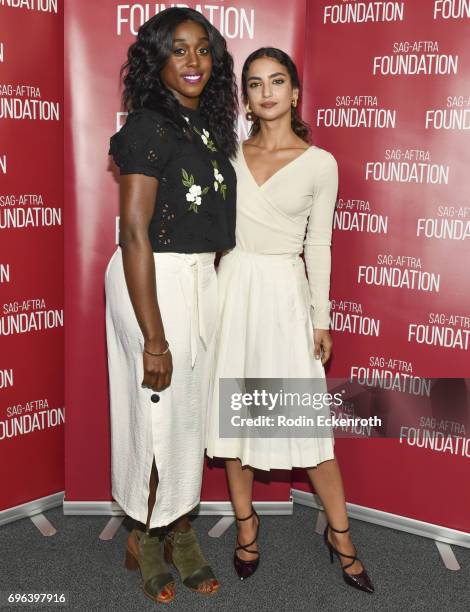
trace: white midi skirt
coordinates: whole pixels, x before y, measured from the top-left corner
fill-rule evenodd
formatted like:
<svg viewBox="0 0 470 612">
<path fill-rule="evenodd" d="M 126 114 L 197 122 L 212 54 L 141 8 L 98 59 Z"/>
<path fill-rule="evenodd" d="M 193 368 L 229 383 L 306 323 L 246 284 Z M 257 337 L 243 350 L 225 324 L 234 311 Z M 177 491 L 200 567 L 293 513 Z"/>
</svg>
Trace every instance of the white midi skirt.
<svg viewBox="0 0 470 612">
<path fill-rule="evenodd" d="M 313 467 L 326 460 L 334 458 L 334 440 L 331 428 L 322 427 L 322 431 L 306 437 L 219 437 L 219 378 L 292 379 L 315 379 L 324 384 L 325 374 L 321 361 L 314 358 L 313 329 L 310 308 L 310 294 L 303 261 L 297 254 L 268 255 L 248 252 L 236 247 L 221 259 L 218 269 L 219 309 L 208 419 L 207 452 L 209 457 L 239 458 L 242 464 L 265 470 L 299 467 Z"/>
<path fill-rule="evenodd" d="M 150 528 L 165 526 L 191 510 L 199 503 L 202 476 L 209 380 L 217 312 L 217 281 L 214 265 L 214 254 L 154 253 L 157 296 L 166 335 L 172 355 L 173 371 L 171 386 L 156 395 L 160 398 L 157 404 L 150 400 L 155 391 L 141 386 L 143 378 L 143 337 L 132 306 L 125 281 L 121 250 L 119 246 L 108 264 L 105 277 L 106 299 L 106 324 L 108 356 L 111 428 L 111 472 L 113 497 L 128 515 L 145 524 L 148 510 L 149 480 L 154 457 L 158 473 L 158 483 L 156 500 L 150 522 Z"/>
</svg>

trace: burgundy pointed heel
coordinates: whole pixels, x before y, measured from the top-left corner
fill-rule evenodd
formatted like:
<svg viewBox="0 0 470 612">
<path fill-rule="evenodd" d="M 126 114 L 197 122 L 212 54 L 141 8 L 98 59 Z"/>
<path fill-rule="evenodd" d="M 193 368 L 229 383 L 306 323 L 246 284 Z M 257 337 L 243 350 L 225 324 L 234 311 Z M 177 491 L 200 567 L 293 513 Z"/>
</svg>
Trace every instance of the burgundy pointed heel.
<svg viewBox="0 0 470 612">
<path fill-rule="evenodd" d="M 254 516 L 256 516 L 257 522 L 256 534 L 254 539 L 249 543 L 244 545 L 240 544 L 237 534 L 237 545 L 235 549 L 233 563 L 240 580 L 244 580 L 252 576 L 259 566 L 260 555 L 257 550 L 251 550 L 248 548 L 255 543 L 258 537 L 260 521 L 256 512 L 253 507 L 251 514 L 244 518 L 235 517 L 237 521 L 244 521 L 248 520 Z M 239 558 L 237 554 L 237 550 L 243 550 L 249 553 L 256 554 L 256 558 L 252 560 L 244 560 Z"/>
<path fill-rule="evenodd" d="M 328 538 L 328 528 L 337 533 L 344 533 L 348 532 L 350 528 L 343 530 L 338 530 L 327 524 L 323 535 L 325 543 L 330 553 L 330 562 L 334 563 L 334 554 L 336 555 L 342 567 L 343 579 L 348 585 L 365 592 L 370 593 L 374 593 L 374 588 L 370 579 L 363 565 L 363 571 L 358 574 L 350 574 L 345 571 L 348 568 L 352 566 L 355 561 L 360 561 L 356 554 L 354 555 L 349 555 L 339 552 L 330 542 Z M 342 566 L 340 557 L 351 559 L 351 562 L 343 566 Z"/>
</svg>

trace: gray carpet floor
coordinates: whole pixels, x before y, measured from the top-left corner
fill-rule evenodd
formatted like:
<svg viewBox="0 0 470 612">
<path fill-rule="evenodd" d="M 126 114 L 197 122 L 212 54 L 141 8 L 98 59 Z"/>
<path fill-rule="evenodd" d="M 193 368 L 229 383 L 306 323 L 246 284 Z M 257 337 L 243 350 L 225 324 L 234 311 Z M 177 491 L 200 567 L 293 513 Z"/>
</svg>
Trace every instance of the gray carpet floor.
<svg viewBox="0 0 470 612">
<path fill-rule="evenodd" d="M 258 612 L 275 610 L 282 611 L 439 611 L 470 611 L 470 549 L 453 548 L 461 567 L 461 571 L 449 571 L 443 566 L 434 541 L 351 519 L 354 541 L 376 587 L 373 595 L 356 591 L 343 582 L 337 561 L 332 566 L 320 536 L 313 533 L 317 510 L 295 505 L 293 516 L 262 516 L 260 533 L 261 563 L 255 575 L 246 582 L 239 581 L 231 564 L 236 528 L 232 525 L 220 539 L 210 538 L 207 533 L 218 517 L 204 516 L 196 518 L 193 524 L 199 535 L 202 547 L 222 585 L 218 594 L 208 597 L 192 593 L 178 581 L 176 599 L 168 605 L 155 604 L 144 596 L 141 590 L 140 573 L 127 571 L 123 564 L 128 525 L 124 523 L 112 540 L 104 542 L 97 539 L 109 517 L 84 517 L 64 516 L 60 507 L 44 513 L 58 530 L 55 536 L 44 538 L 30 520 L 25 519 L 0 527 L 0 591 L 67 591 L 70 605 L 56 609 L 90 611 L 142 611 L 156 609 L 172 611 L 231 611 Z M 54 606 L 7 607 L 7 609 L 52 610 Z"/>
</svg>

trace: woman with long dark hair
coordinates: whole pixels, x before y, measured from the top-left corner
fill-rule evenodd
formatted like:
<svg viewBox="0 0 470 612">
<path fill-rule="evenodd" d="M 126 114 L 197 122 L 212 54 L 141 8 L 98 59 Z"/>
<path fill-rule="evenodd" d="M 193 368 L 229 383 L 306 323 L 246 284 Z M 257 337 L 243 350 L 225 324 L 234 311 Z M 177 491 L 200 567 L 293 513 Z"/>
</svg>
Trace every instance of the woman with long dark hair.
<svg viewBox="0 0 470 612">
<path fill-rule="evenodd" d="M 261 435 L 262 421 L 256 421 L 256 415 L 272 418 L 259 400 L 261 391 L 251 379 L 261 382 L 264 391 L 270 379 L 277 379 L 285 385 L 292 379 L 304 379 L 326 391 L 324 365 L 330 357 L 332 342 L 329 332 L 329 287 L 331 262 L 330 251 L 333 215 L 338 186 L 337 165 L 333 155 L 309 143 L 309 129 L 297 113 L 300 86 L 296 68 L 288 54 L 274 48 L 260 48 L 246 59 L 242 74 L 242 90 L 248 118 L 253 122 L 249 139 L 241 144 L 234 164 L 237 175 L 237 208 L 236 247 L 222 257 L 218 273 L 220 309 L 207 446 L 208 456 L 226 457 L 226 470 L 238 531 L 234 560 L 235 569 L 242 580 L 256 572 L 260 560 L 257 542 L 259 519 L 252 506 L 252 491 L 254 468 L 262 470 L 304 468 L 322 501 L 328 520 L 324 538 L 332 560 L 334 554 L 340 559 L 345 583 L 368 592 L 374 589 L 351 541 L 340 469 L 334 455 L 334 442 L 331 427 L 315 428 L 302 435 L 278 429 L 270 435 Z M 228 405 L 226 396 L 218 398 L 220 378 L 235 381 L 231 388 L 239 389 L 236 406 Z M 259 396 L 248 395 L 248 418 L 233 417 L 232 409 L 239 410 L 244 393 L 254 387 Z M 237 436 L 236 424 L 243 422 L 247 425 Z M 288 391 L 296 391 L 301 382 L 293 382 Z M 307 279 L 301 255 L 303 251 L 308 274 Z"/>
<path fill-rule="evenodd" d="M 124 127 L 111 138 L 110 153 L 120 170 L 120 241 L 106 269 L 106 315 L 111 414 L 113 496 L 127 514 L 137 522 L 127 541 L 126 567 L 142 571 L 144 593 L 153 600 L 166 603 L 175 597 L 175 582 L 165 562 L 173 563 L 186 586 L 200 593 L 213 594 L 220 586 L 202 553 L 187 515 L 199 502 L 203 463 L 205 422 L 210 368 L 217 309 L 217 289 L 214 262 L 215 253 L 234 246 L 236 177 L 229 160 L 236 150 L 237 91 L 233 71 L 233 62 L 222 36 L 198 11 L 182 8 L 169 8 L 143 24 L 122 68 L 124 86 L 123 103 L 129 113 Z M 163 556 L 159 534 L 159 527 L 166 527 Z"/>
</svg>

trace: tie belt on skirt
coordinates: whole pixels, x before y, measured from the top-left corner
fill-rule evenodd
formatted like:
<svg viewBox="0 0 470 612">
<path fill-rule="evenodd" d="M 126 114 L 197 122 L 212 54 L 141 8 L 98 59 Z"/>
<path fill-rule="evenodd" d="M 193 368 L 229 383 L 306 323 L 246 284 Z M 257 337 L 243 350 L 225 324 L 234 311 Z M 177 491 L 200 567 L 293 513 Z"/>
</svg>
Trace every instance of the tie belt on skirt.
<svg viewBox="0 0 470 612">
<path fill-rule="evenodd" d="M 193 368 L 197 357 L 198 338 L 200 338 L 206 349 L 215 330 L 217 310 L 217 287 L 214 266 L 215 253 L 197 253 L 193 254 L 175 253 L 154 253 L 157 283 L 158 291 L 158 272 L 159 268 L 173 271 L 179 278 L 181 288 L 189 310 L 191 314 L 190 332 L 191 354 L 191 363 Z"/>
<path fill-rule="evenodd" d="M 214 265 L 215 253 L 198 253 L 194 254 L 153 252 L 154 259 L 157 295 L 160 295 L 160 309 L 165 306 L 162 315 L 164 326 L 166 317 L 172 317 L 171 300 L 183 298 L 190 317 L 190 335 L 191 366 L 195 365 L 200 338 L 206 350 L 216 329 L 218 297 L 217 290 L 217 279 Z M 133 333 L 131 327 L 139 335 L 141 347 L 143 340 L 128 295 L 124 274 L 121 248 L 118 246 L 110 260 L 106 272 L 106 278 L 110 274 L 108 291 L 110 301 L 110 310 L 115 311 L 117 320 L 125 321 L 126 337 Z M 179 294 L 176 288 L 178 284 L 181 290 Z M 123 325 L 117 322 L 118 327 Z"/>
</svg>

